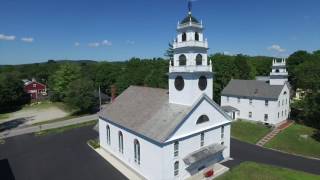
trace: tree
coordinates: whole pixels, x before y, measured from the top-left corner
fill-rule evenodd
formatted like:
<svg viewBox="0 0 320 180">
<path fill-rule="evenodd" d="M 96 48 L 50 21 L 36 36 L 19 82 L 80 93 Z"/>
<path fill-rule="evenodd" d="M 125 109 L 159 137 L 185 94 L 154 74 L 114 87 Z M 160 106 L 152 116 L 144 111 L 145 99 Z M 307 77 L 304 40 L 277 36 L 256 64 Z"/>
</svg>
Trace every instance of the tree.
<svg viewBox="0 0 320 180">
<path fill-rule="evenodd" d="M 51 100 L 55 100 L 59 101 L 63 99 L 64 98 L 69 87 L 69 84 L 74 81 L 80 78 L 81 77 L 80 70 L 81 70 L 79 66 L 75 64 L 71 64 L 67 63 L 69 64 L 64 64 L 60 66 L 60 67 L 50 78 L 50 87 L 53 93 L 53 99 Z"/>
<path fill-rule="evenodd" d="M 228 84 L 231 79 L 235 77 L 235 69 L 234 58 L 235 57 L 226 55 L 220 54 L 215 54 L 214 56 L 210 56 L 209 59 L 210 61 L 211 59 L 214 73 L 213 92 L 215 102 L 220 102 L 220 96 L 221 92 L 226 85 Z"/>
<path fill-rule="evenodd" d="M 27 103 L 30 102 L 30 96 L 26 93 L 24 91 L 23 87 L 23 83 L 17 76 L 17 74 L 13 73 L 5 73 L 7 74 L 2 74 L 0 77 L 0 111 L 1 113 L 14 110 Z"/>
<path fill-rule="evenodd" d="M 117 78 L 120 74 L 121 70 L 121 66 L 116 65 L 108 62 L 103 62 L 95 65 L 94 72 L 94 78 L 93 78 L 95 85 L 95 87 L 99 87 L 99 86 L 104 90 L 108 89 L 115 83 Z"/>
<path fill-rule="evenodd" d="M 296 86 L 300 88 L 305 90 L 312 91 L 316 92 L 320 90 L 320 59 L 318 60 L 310 60 L 303 63 L 295 67 L 295 74 Z"/>
<path fill-rule="evenodd" d="M 297 89 L 297 82 L 296 67 L 303 63 L 303 62 L 308 61 L 312 59 L 312 55 L 306 51 L 297 51 L 292 54 L 291 54 L 287 60 L 287 64 L 289 75 L 289 79 L 291 86 L 292 84 L 293 89 Z"/>
<path fill-rule="evenodd" d="M 236 74 L 236 78 L 240 79 L 244 79 L 246 80 L 250 79 L 254 79 L 255 75 L 253 67 L 249 64 L 246 56 L 240 54 L 236 56 L 234 60 L 236 69 L 235 69 L 237 73 Z"/>
<path fill-rule="evenodd" d="M 165 55 L 164 53 L 165 57 L 167 57 L 171 60 L 172 60 L 174 55 L 173 46 L 171 43 L 168 43 L 168 48 L 165 53 Z"/>
<path fill-rule="evenodd" d="M 81 113 L 86 112 L 88 112 L 92 110 L 96 107 L 98 106 L 98 98 L 94 95 L 95 90 L 93 81 L 89 79 L 85 78 L 80 78 L 70 83 L 65 94 L 64 102 L 72 107 L 77 108 L 78 108 Z"/>
</svg>

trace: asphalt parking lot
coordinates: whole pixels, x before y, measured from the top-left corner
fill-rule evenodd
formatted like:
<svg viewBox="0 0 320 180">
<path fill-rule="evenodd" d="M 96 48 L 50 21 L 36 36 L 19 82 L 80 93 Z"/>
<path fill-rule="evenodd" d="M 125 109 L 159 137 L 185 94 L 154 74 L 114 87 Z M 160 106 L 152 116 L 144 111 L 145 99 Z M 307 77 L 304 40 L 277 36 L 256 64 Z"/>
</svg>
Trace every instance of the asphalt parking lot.
<svg viewBox="0 0 320 180">
<path fill-rule="evenodd" d="M 102 158 L 86 144 L 87 140 L 98 136 L 98 134 L 93 131 L 91 127 L 84 127 L 60 134 L 37 137 L 32 134 L 19 136 L 7 139 L 5 144 L 0 145 L 0 179 L 3 180 L 11 179 L 20 180 L 71 180 L 75 179 L 80 180 L 121 180 L 126 178 L 106 161 Z"/>
<path fill-rule="evenodd" d="M 0 180 L 71 180 L 75 179 L 80 180 L 121 180 L 126 178 L 106 161 L 102 158 L 86 144 L 87 140 L 97 137 L 98 133 L 92 130 L 92 127 L 83 127 L 60 134 L 37 137 L 32 134 L 18 136 L 6 139 L 6 143 L 0 146 Z M 232 168 L 245 161 L 251 161 L 279 166 L 320 175 L 320 161 L 291 155 L 263 148 L 233 139 L 231 141 L 231 156 L 235 159 L 222 164 Z"/>
</svg>

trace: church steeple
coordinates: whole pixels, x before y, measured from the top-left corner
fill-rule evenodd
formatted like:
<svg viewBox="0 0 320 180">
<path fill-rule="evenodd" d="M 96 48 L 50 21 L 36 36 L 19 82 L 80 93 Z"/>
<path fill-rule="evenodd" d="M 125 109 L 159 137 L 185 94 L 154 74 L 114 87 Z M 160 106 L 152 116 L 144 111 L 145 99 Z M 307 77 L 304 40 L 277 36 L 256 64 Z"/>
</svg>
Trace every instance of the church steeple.
<svg viewBox="0 0 320 180">
<path fill-rule="evenodd" d="M 282 59 L 280 60 L 274 59 L 272 65 L 272 72 L 270 74 L 270 85 L 284 85 L 288 80 L 288 73 L 286 69 L 286 59 Z"/>
<path fill-rule="evenodd" d="M 199 22 L 196 18 L 192 16 L 191 9 L 191 1 L 188 1 L 188 15 L 180 22 L 178 22 L 177 29 L 177 36 L 173 43 L 174 56 L 173 60 L 170 64 L 169 71 L 169 99 L 170 103 L 173 103 L 187 105 L 192 105 L 196 99 L 197 99 L 204 93 L 208 96 L 212 98 L 212 67 L 207 55 L 208 45 L 207 39 L 204 38 L 203 31 L 203 27 L 202 22 Z"/>
</svg>

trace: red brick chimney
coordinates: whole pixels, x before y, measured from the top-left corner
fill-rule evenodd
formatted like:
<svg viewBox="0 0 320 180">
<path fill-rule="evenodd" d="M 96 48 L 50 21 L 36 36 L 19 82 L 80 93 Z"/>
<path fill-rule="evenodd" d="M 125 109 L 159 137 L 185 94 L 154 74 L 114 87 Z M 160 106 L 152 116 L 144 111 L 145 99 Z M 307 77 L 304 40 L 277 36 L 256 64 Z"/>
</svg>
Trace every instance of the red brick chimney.
<svg viewBox="0 0 320 180">
<path fill-rule="evenodd" d="M 116 86 L 115 85 L 111 85 L 111 103 L 114 102 L 114 101 L 116 97 Z"/>
</svg>

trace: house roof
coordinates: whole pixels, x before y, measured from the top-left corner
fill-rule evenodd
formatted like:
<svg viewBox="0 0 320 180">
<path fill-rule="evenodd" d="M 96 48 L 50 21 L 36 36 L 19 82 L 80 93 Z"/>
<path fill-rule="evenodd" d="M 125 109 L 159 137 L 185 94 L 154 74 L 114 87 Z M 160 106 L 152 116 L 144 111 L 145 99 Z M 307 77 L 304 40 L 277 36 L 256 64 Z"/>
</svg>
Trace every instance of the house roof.
<svg viewBox="0 0 320 180">
<path fill-rule="evenodd" d="M 263 81 L 251 80 L 231 80 L 228 84 L 223 90 L 221 94 L 221 95 L 226 96 L 246 97 L 251 98 L 274 99 L 278 99 L 279 96 L 284 86 L 285 85 L 270 85 L 270 84 Z"/>
<path fill-rule="evenodd" d="M 101 118 L 106 119 L 116 124 L 145 136 L 154 140 L 161 143 L 165 141 L 171 134 L 184 118 L 187 114 L 192 108 L 191 106 L 187 106 L 169 103 L 168 98 L 169 100 L 168 90 L 164 89 L 153 88 L 143 87 L 131 86 L 117 97 L 114 102 L 104 109 L 103 109 L 99 115 Z"/>
<path fill-rule="evenodd" d="M 182 20 L 180 24 L 183 24 L 191 22 L 194 23 L 199 23 L 199 21 L 194 17 L 190 14 L 187 15 L 189 16 L 187 16 Z"/>
<path fill-rule="evenodd" d="M 240 111 L 236 108 L 231 106 L 221 106 L 222 110 L 224 110 L 226 112 L 235 112 Z"/>
</svg>

